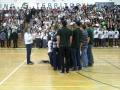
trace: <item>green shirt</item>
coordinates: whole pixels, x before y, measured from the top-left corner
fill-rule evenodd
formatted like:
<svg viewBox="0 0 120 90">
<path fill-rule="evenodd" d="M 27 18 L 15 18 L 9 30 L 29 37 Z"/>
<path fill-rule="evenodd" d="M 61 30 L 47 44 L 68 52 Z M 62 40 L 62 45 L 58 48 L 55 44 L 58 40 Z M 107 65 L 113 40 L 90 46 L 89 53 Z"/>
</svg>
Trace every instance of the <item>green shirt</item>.
<svg viewBox="0 0 120 90">
<path fill-rule="evenodd" d="M 70 47 L 75 48 L 80 48 L 80 44 L 82 41 L 82 32 L 79 28 L 75 28 L 77 29 L 73 30 L 72 37 L 73 38 L 72 42 L 72 46 Z"/>
<path fill-rule="evenodd" d="M 90 39 L 89 44 L 93 44 L 94 36 L 92 28 L 88 28 L 87 30 L 88 34 L 88 36 Z"/>
<path fill-rule="evenodd" d="M 58 29 L 57 35 L 61 36 L 60 37 L 60 46 L 70 46 L 70 36 L 72 36 L 72 31 L 70 30 L 66 27 L 62 27 L 59 31 Z"/>
</svg>

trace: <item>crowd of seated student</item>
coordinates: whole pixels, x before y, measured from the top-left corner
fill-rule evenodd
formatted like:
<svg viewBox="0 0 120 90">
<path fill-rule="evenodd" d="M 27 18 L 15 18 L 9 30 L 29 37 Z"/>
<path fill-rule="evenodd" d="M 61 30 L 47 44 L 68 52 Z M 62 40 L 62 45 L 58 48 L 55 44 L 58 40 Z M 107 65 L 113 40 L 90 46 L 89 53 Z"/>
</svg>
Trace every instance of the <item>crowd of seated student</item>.
<svg viewBox="0 0 120 90">
<path fill-rule="evenodd" d="M 98 9 L 93 5 L 92 7 L 88 5 L 79 5 L 81 6 L 67 7 L 63 8 L 59 8 L 59 7 L 55 9 L 42 7 L 40 9 L 36 9 L 33 7 L 32 9 L 28 8 L 19 8 L 11 7 L 7 10 L 4 9 L 0 10 L 0 39 L 1 47 L 6 47 L 4 46 L 11 47 L 11 43 L 13 40 L 13 47 L 16 48 L 19 46 L 18 43 L 18 34 L 24 32 L 24 25 L 26 21 L 30 23 L 31 28 L 31 32 L 33 36 L 34 41 L 33 46 L 36 47 L 40 48 L 44 47 L 45 48 L 47 47 L 48 37 L 49 32 L 53 30 L 53 27 L 57 25 L 60 29 L 61 27 L 60 20 L 65 18 L 69 26 L 70 24 L 70 23 L 76 21 L 74 20 L 79 20 L 80 22 L 84 24 L 87 23 L 91 23 L 94 31 L 94 46 L 97 47 L 106 47 L 110 46 L 111 47 L 116 46 L 116 47 L 120 46 L 120 22 L 120 18 L 119 13 L 120 15 L 120 9 L 119 7 L 115 5 L 115 6 L 109 8 L 107 7 L 99 9 Z"/>
</svg>

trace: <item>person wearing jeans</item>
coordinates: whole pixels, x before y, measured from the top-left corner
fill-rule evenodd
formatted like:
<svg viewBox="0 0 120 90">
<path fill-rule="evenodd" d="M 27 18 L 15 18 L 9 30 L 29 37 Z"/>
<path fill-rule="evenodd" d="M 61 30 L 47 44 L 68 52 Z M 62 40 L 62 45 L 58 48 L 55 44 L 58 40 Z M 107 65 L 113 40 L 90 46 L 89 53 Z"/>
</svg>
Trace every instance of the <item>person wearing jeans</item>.
<svg viewBox="0 0 120 90">
<path fill-rule="evenodd" d="M 93 44 L 94 39 L 93 30 L 90 23 L 89 25 L 88 23 L 87 27 L 88 37 L 89 39 L 87 51 L 88 61 L 88 66 L 93 66 L 94 62 L 92 50 Z"/>
<path fill-rule="evenodd" d="M 82 68 L 80 60 L 80 47 L 81 43 L 82 39 L 81 41 L 82 37 L 82 31 L 80 29 L 80 24 L 82 24 L 78 21 L 76 21 L 75 25 L 76 29 L 74 31 L 73 29 L 72 36 L 72 41 L 71 50 L 71 54 L 73 65 L 73 70 L 78 70 L 76 69 L 81 70 Z"/>
<path fill-rule="evenodd" d="M 86 26 L 84 25 L 82 25 L 81 29 L 83 32 L 82 40 L 81 53 L 82 65 L 83 67 L 87 67 L 88 65 L 88 58 L 87 54 L 88 44 L 89 39 L 88 38 L 88 34 L 86 28 Z"/>
<path fill-rule="evenodd" d="M 30 32 L 30 28 L 28 26 L 28 28 L 24 35 L 24 39 L 26 47 L 27 55 L 27 63 L 28 65 L 32 65 L 34 63 L 32 62 L 30 56 L 31 58 L 31 53 L 33 41 L 32 34 Z"/>
</svg>

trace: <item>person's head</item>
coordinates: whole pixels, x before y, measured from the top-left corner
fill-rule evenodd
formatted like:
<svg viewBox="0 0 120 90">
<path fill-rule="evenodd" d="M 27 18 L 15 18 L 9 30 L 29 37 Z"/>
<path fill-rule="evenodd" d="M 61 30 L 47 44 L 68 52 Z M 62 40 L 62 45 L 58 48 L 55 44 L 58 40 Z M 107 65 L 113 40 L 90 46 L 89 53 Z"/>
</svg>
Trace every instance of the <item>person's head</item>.
<svg viewBox="0 0 120 90">
<path fill-rule="evenodd" d="M 86 26 L 87 25 L 83 24 L 80 26 L 81 30 L 86 30 Z"/>
<path fill-rule="evenodd" d="M 71 28 L 69 29 L 74 29 L 75 27 L 75 22 L 71 22 L 69 26 Z"/>
<path fill-rule="evenodd" d="M 67 21 L 63 20 L 61 22 L 63 27 L 67 27 Z"/>
<path fill-rule="evenodd" d="M 48 41 L 52 40 L 51 39 L 51 36 L 48 36 Z"/>
<path fill-rule="evenodd" d="M 25 28 L 25 32 L 26 32 L 30 33 L 30 24 L 26 23 Z"/>
<path fill-rule="evenodd" d="M 92 25 L 91 23 L 87 23 L 87 27 L 89 28 L 93 26 Z"/>
<path fill-rule="evenodd" d="M 81 22 L 79 21 L 75 21 L 75 25 L 76 27 L 80 27 L 81 26 Z"/>
</svg>

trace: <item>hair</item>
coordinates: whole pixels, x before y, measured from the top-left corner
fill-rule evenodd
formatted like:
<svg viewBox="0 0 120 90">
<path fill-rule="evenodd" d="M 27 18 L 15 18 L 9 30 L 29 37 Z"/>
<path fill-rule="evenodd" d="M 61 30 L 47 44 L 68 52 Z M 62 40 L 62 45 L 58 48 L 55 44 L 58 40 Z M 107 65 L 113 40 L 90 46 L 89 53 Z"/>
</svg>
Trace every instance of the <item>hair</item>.
<svg viewBox="0 0 120 90">
<path fill-rule="evenodd" d="M 63 20 L 61 22 L 64 28 L 65 27 L 67 26 L 67 21 Z"/>
<path fill-rule="evenodd" d="M 82 24 L 80 21 L 75 21 L 76 25 L 79 26 Z"/>
<path fill-rule="evenodd" d="M 86 25 L 84 24 L 82 24 L 81 27 L 85 30 L 86 29 Z"/>
<path fill-rule="evenodd" d="M 51 36 L 49 34 L 48 39 L 48 41 L 51 40 Z"/>
<path fill-rule="evenodd" d="M 87 23 L 87 26 L 90 27 L 93 25 L 91 23 Z"/>
</svg>

